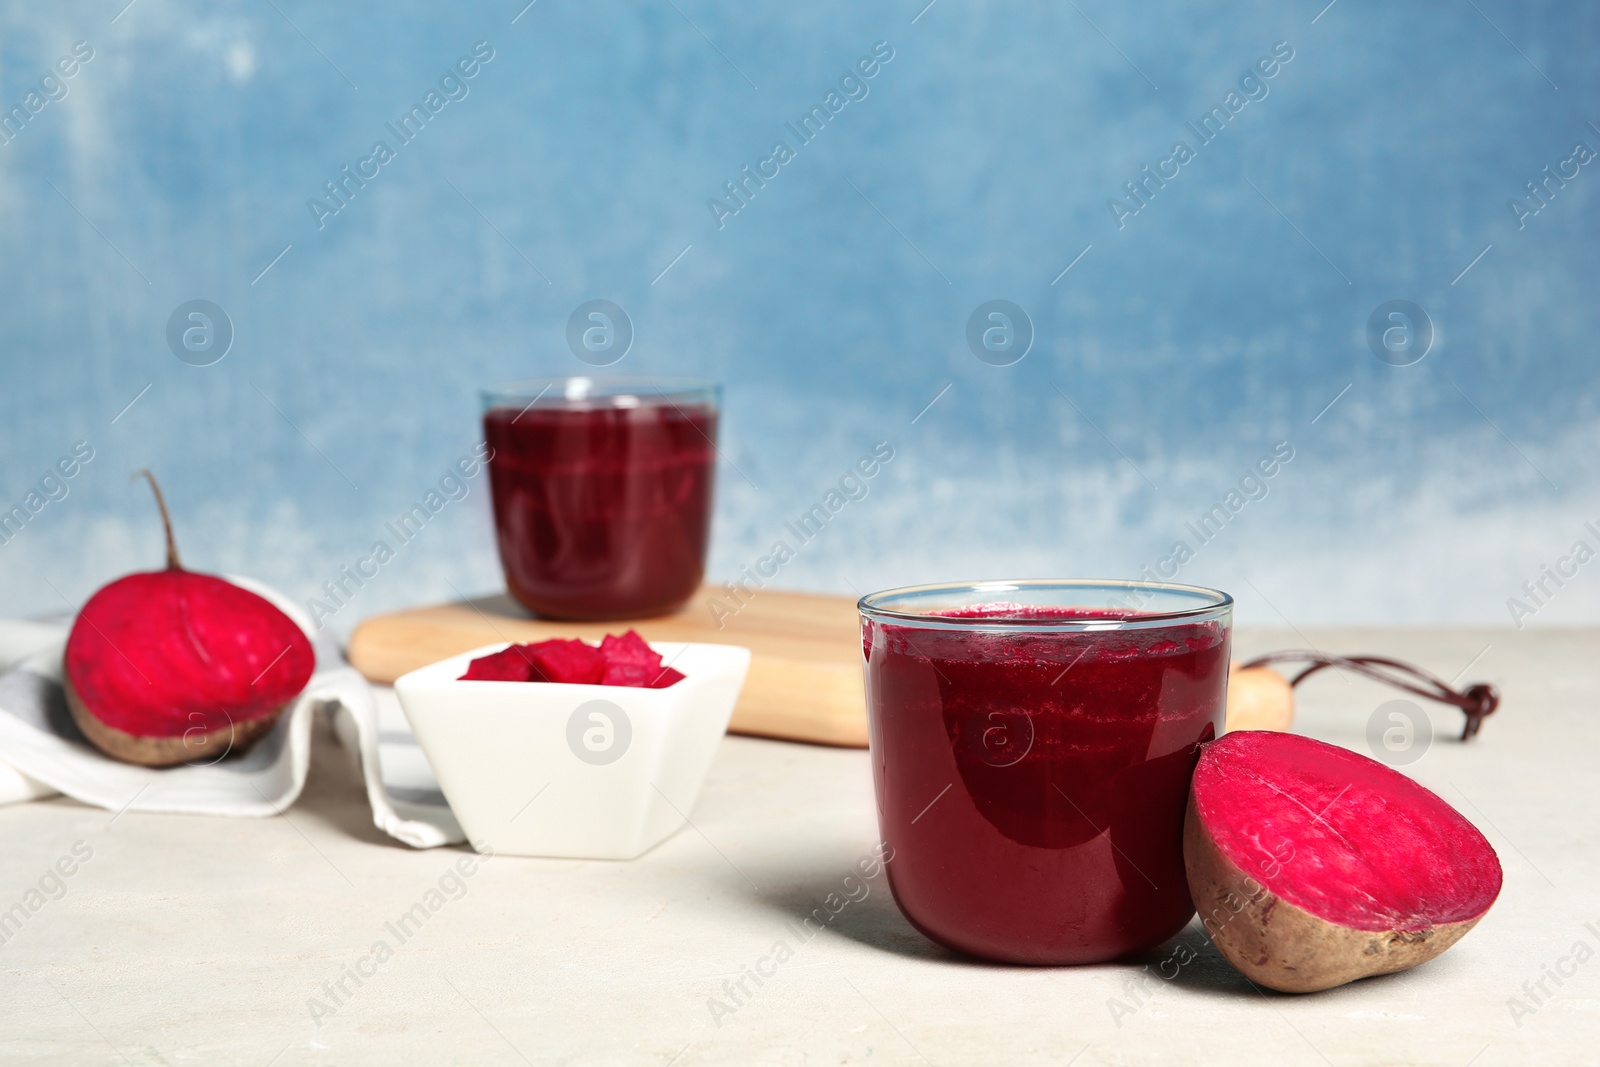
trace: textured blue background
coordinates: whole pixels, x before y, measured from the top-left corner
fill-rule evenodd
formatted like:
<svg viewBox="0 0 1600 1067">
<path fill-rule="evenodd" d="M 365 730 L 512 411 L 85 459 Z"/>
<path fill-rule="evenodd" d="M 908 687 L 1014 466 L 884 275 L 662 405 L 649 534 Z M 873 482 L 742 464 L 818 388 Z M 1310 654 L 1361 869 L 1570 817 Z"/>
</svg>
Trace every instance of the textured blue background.
<svg viewBox="0 0 1600 1067">
<path fill-rule="evenodd" d="M 737 5 L 698 0 L 582 5 L 563 0 L 483 5 L 135 2 L 8 5 L 0 16 L 0 105 L 14 107 L 79 39 L 95 56 L 0 152 L 0 501 L 12 505 L 79 439 L 97 456 L 0 554 L 5 614 L 61 611 L 119 572 L 156 565 L 160 546 L 148 496 L 127 474 L 148 464 L 164 479 L 191 565 L 257 576 L 303 598 L 358 557 L 474 443 L 479 385 L 512 377 L 585 371 L 564 343 L 566 318 L 583 300 L 611 298 L 631 313 L 638 340 L 615 372 L 707 374 L 728 388 L 713 573 L 733 578 L 880 439 L 897 457 L 777 578 L 780 584 L 845 592 L 913 581 L 1023 575 L 1130 575 L 1155 562 L 1278 441 L 1296 456 L 1180 574 L 1236 593 L 1244 623 L 1511 622 L 1506 601 L 1597 523 L 1597 164 L 1588 165 L 1520 230 L 1507 202 L 1580 141 L 1600 149 L 1600 9 L 1591 4 L 1354 0 L 1216 5 L 1129 2 Z M 482 478 L 339 613 L 341 629 L 372 610 L 498 587 Z M 1295 55 L 1217 139 L 1119 230 L 1106 203 L 1281 40 Z M 881 40 L 895 51 L 869 88 L 720 230 L 706 205 Z M 482 39 L 496 57 L 322 229 L 306 205 Z M 1038 334 L 1026 359 L 1002 369 L 978 361 L 963 339 L 968 314 L 994 297 L 1026 308 Z M 208 368 L 180 363 L 163 338 L 172 309 L 195 297 L 221 304 L 237 332 L 227 358 Z M 1438 334 L 1422 363 L 1392 368 L 1367 349 L 1367 316 L 1390 298 L 1421 303 Z M 1531 620 L 1538 623 L 1600 619 L 1600 563 L 1580 570 Z"/>
</svg>

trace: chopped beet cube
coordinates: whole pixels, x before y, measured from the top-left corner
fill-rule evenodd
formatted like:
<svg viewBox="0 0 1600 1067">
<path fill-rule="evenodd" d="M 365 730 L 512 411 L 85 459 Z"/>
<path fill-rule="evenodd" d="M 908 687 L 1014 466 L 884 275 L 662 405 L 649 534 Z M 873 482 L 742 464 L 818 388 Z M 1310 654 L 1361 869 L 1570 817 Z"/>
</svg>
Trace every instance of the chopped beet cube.
<svg viewBox="0 0 1600 1067">
<path fill-rule="evenodd" d="M 607 661 L 602 681 L 602 685 L 648 688 L 651 679 L 661 672 L 659 667 L 653 668 L 632 663 Z"/>
<path fill-rule="evenodd" d="M 608 665 L 626 663 L 650 666 L 659 666 L 661 659 L 635 631 L 631 629 L 621 636 L 607 634 L 601 642 L 600 650 Z"/>
<path fill-rule="evenodd" d="M 523 646 L 514 644 L 501 651 L 473 659 L 459 680 L 482 680 L 527 682 L 534 679 L 533 665 Z"/>
<path fill-rule="evenodd" d="M 660 672 L 651 682 L 649 687 L 660 689 L 666 688 L 684 679 L 686 675 L 670 667 L 663 667 Z"/>
<path fill-rule="evenodd" d="M 623 636 L 606 635 L 599 648 L 606 661 L 602 684 L 635 687 L 649 687 L 654 679 L 660 675 L 662 660 L 635 631 L 629 630 Z"/>
<path fill-rule="evenodd" d="M 571 684 L 601 684 L 607 662 L 600 650 L 578 639 L 552 639 L 524 646 L 535 667 L 531 680 Z"/>
</svg>

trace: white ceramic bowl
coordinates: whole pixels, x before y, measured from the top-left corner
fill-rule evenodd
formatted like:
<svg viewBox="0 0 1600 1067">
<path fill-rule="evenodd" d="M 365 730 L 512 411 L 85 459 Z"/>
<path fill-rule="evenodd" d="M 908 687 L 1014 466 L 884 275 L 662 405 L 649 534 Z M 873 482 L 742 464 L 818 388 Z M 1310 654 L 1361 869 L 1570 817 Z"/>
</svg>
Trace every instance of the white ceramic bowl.
<svg viewBox="0 0 1600 1067">
<path fill-rule="evenodd" d="M 405 674 L 394 683 L 398 699 L 453 811 L 474 847 L 490 846 L 495 854 L 594 859 L 634 859 L 684 826 L 726 728 L 750 663 L 748 648 L 713 644 L 660 642 L 650 646 L 686 678 L 665 690 L 593 685 L 458 680 L 472 659 L 504 649 L 505 643 L 483 647 Z"/>
</svg>

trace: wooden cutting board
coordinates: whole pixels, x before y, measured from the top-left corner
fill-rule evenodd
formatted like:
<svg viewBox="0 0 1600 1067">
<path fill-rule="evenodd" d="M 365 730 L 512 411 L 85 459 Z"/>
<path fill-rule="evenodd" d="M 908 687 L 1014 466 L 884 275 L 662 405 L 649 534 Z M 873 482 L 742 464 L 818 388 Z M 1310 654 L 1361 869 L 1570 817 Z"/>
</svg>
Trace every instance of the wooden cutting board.
<svg viewBox="0 0 1600 1067">
<path fill-rule="evenodd" d="M 406 672 L 471 649 L 496 642 L 528 642 L 554 637 L 581 637 L 590 641 L 634 627 L 646 640 L 722 643 L 746 646 L 753 653 L 750 670 L 729 728 L 731 732 L 843 746 L 867 747 L 867 731 L 857 611 L 852 598 L 760 589 L 736 614 L 724 616 L 719 629 L 707 604 L 711 596 L 733 607 L 726 592 L 707 586 L 676 614 L 633 622 L 579 623 L 536 620 L 505 594 L 371 617 L 359 624 L 347 650 L 351 663 L 371 682 L 387 684 Z"/>
</svg>

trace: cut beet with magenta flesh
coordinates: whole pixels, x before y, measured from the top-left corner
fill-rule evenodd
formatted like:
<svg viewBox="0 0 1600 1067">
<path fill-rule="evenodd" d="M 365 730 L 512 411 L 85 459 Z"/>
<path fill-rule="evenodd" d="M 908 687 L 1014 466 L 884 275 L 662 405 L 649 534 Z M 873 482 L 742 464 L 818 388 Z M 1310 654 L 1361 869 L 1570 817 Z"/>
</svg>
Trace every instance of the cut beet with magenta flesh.
<svg viewBox="0 0 1600 1067">
<path fill-rule="evenodd" d="M 1435 957 L 1464 935 L 1492 905 L 1503 883 L 1499 860 L 1483 835 L 1444 800 L 1406 776 L 1365 756 L 1302 736 L 1264 731 L 1239 731 L 1205 747 L 1195 771 L 1185 834 L 1186 870 L 1197 909 L 1218 949 L 1251 979 L 1275 989 L 1296 992 L 1327 988 L 1361 977 L 1405 969 Z"/>
</svg>

